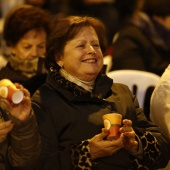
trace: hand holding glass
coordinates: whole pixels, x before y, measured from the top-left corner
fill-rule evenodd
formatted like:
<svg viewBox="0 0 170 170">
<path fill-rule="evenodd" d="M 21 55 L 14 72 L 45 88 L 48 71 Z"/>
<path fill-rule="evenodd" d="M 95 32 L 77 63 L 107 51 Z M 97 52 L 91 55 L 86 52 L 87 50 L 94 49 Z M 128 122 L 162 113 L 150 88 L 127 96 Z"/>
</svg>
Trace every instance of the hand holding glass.
<svg viewBox="0 0 170 170">
<path fill-rule="evenodd" d="M 23 92 L 19 89 L 17 89 L 15 85 L 8 79 L 2 79 L 0 82 L 0 96 L 5 99 L 9 99 L 7 100 L 14 102 L 12 103 L 17 104 L 21 102 L 24 96 Z"/>
<path fill-rule="evenodd" d="M 109 113 L 111 114 L 107 114 L 103 116 L 104 126 L 105 128 L 109 130 L 109 135 L 108 133 L 107 139 L 111 140 L 116 139 L 120 136 L 120 134 L 119 130 L 121 126 L 122 116 L 121 114 L 115 113 Z"/>
</svg>

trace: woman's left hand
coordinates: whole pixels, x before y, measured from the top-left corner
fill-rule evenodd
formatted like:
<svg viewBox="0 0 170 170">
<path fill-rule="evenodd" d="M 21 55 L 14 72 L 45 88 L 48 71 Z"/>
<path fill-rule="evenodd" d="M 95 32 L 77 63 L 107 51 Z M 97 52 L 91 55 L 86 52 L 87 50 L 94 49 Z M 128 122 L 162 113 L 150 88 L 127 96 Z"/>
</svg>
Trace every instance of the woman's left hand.
<svg viewBox="0 0 170 170">
<path fill-rule="evenodd" d="M 31 111 L 31 103 L 30 94 L 28 90 L 26 89 L 21 85 L 17 83 L 15 83 L 15 86 L 22 91 L 23 91 L 24 95 L 23 99 L 19 104 L 15 104 L 5 99 L 4 102 L 6 103 L 8 112 L 13 116 L 19 120 L 22 121 L 26 120 L 29 116 Z"/>
<path fill-rule="evenodd" d="M 123 142 L 124 144 L 124 149 L 133 154 L 137 153 L 138 149 L 138 143 L 135 138 L 136 135 L 135 132 L 132 127 L 132 121 L 127 119 L 124 119 L 123 122 L 124 125 L 120 128 L 120 134 L 121 132 L 124 136 Z"/>
</svg>

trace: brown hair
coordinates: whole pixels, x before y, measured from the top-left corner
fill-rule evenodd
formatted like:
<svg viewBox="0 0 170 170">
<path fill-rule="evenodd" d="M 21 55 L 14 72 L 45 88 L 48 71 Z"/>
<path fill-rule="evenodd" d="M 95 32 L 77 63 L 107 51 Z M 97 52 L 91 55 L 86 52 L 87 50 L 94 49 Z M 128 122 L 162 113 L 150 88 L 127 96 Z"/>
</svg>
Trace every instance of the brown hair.
<svg viewBox="0 0 170 170">
<path fill-rule="evenodd" d="M 103 53 L 105 52 L 107 44 L 106 39 L 106 34 L 104 24 L 99 20 L 95 18 L 86 16 L 68 16 L 57 21 L 56 26 L 54 30 L 49 37 L 48 41 L 47 42 L 47 46 L 46 51 L 47 51 L 46 55 L 46 59 L 45 64 L 47 69 L 48 69 L 53 66 L 56 66 L 56 57 L 63 53 L 63 51 L 67 41 L 71 40 L 73 38 L 79 33 L 80 29 L 84 27 L 89 26 L 93 27 L 99 39 L 100 46 Z"/>
<path fill-rule="evenodd" d="M 41 29 L 45 31 L 47 35 L 48 36 L 51 31 L 53 26 L 52 23 L 51 18 L 49 13 L 38 7 L 33 6 L 29 5 L 21 5 L 17 7 L 10 10 L 7 15 L 5 19 L 3 35 L 3 37 L 6 42 L 7 46 L 12 46 L 17 44 L 20 39 L 24 36 L 24 34 L 33 29 L 37 29 L 37 30 Z"/>
</svg>

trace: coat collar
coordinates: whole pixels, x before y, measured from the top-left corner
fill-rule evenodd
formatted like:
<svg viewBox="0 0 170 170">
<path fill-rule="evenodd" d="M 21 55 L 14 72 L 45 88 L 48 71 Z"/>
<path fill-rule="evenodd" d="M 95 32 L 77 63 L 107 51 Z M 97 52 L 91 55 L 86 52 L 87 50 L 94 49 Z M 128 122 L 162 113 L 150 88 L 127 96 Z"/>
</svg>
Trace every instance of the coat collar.
<svg viewBox="0 0 170 170">
<path fill-rule="evenodd" d="M 94 89 L 92 93 L 91 93 L 87 91 L 81 87 L 67 80 L 63 77 L 60 74 L 57 68 L 51 68 L 49 73 L 47 77 L 47 84 L 49 85 L 56 90 L 66 98 L 69 100 L 74 101 L 90 101 L 88 100 L 96 101 L 100 101 L 106 98 L 111 89 L 112 83 L 113 85 L 113 80 L 108 77 L 104 74 L 99 74 L 97 78 L 96 79 Z"/>
</svg>

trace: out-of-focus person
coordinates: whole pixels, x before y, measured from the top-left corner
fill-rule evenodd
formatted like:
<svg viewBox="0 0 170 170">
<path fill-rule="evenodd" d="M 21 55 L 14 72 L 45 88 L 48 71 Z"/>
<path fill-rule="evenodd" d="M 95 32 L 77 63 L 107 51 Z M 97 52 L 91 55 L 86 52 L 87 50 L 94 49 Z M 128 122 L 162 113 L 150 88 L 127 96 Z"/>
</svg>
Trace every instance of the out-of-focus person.
<svg viewBox="0 0 170 170">
<path fill-rule="evenodd" d="M 45 82 L 46 74 L 43 64 L 44 58 L 46 51 L 46 40 L 52 28 L 52 23 L 51 18 L 49 13 L 38 7 L 33 6 L 29 5 L 22 5 L 14 8 L 10 10 L 5 19 L 4 27 L 3 32 L 3 38 L 7 47 L 8 47 L 4 54 L 8 61 L 7 65 L 0 70 L 0 80 L 4 78 L 8 78 L 13 82 L 17 82 L 23 85 L 27 89 L 28 89 L 31 94 L 32 95 L 37 88 L 43 83 Z"/>
<path fill-rule="evenodd" d="M 159 82 L 155 88 L 153 92 L 151 97 L 150 112 L 150 117 L 153 122 L 159 126 L 161 132 L 167 136 L 170 140 L 170 103 L 169 105 L 170 97 L 170 65 L 168 65 L 161 77 L 160 81 Z M 164 170 L 169 170 L 170 168 L 170 161 L 168 165 Z"/>
<path fill-rule="evenodd" d="M 2 40 L 3 27 L 4 23 L 4 19 L 9 10 L 14 7 L 18 5 L 24 4 L 24 0 L 1 0 L 0 3 L 0 69 L 6 65 L 7 64 L 7 60 L 2 54 L 5 49 L 3 48 L 5 48 L 4 44 Z"/>
<path fill-rule="evenodd" d="M 165 167 L 169 159 L 170 142 L 159 130 L 156 125 L 146 119 L 142 110 L 139 106 L 137 99 L 132 93 L 126 85 L 116 83 L 103 73 L 103 55 L 107 47 L 106 40 L 105 27 L 101 21 L 92 17 L 68 16 L 57 21 L 55 29 L 52 32 L 47 42 L 47 50 L 45 63 L 48 73 L 46 82 L 36 91 L 32 97 L 32 107 L 36 116 L 42 142 L 42 148 L 39 161 L 36 168 L 38 170 L 47 170 L 51 169 L 64 170 L 76 170 L 80 169 L 93 170 L 105 170 L 150 169 L 154 170 L 158 168 Z M 108 129 L 104 128 L 104 123 L 101 117 L 108 113 L 120 113 L 123 119 L 121 123 L 120 136 L 114 140 L 105 140 L 109 133 Z"/>
<path fill-rule="evenodd" d="M 128 19 L 128 21 L 120 31 L 115 35 L 113 45 L 114 51 L 112 57 L 112 67 L 110 71 L 114 70 L 125 69 L 129 69 L 142 70 L 154 73 L 160 76 L 164 72 L 165 68 L 169 65 L 170 61 L 170 21 L 169 23 L 170 15 L 170 0 L 139 0 L 136 4 L 136 8 L 132 17 Z M 148 118 L 150 113 L 150 97 L 154 88 L 150 88 L 147 93 L 146 102 L 144 110 Z"/>
<path fill-rule="evenodd" d="M 1 16 L 3 18 L 4 18 L 10 9 L 16 6 L 24 4 L 24 1 L 26 0 L 1 0 L 0 6 Z"/>
<path fill-rule="evenodd" d="M 126 69 L 130 69 L 143 70 L 155 73 L 156 74 L 161 75 L 170 62 L 170 24 L 169 20 L 170 16 L 170 0 L 138 0 L 137 7 L 141 2 L 142 4 L 139 10 L 135 10 L 133 16 L 128 22 L 117 34 L 114 39 L 114 44 L 113 42 L 114 50 L 112 60 L 113 62 L 111 70 Z"/>
<path fill-rule="evenodd" d="M 169 106 L 170 93 L 169 88 L 170 90 L 170 78 L 169 80 L 170 72 L 170 65 L 168 65 L 168 66 L 165 70 L 161 77 L 160 81 L 159 82 L 155 88 L 152 94 L 151 101 L 151 110 L 150 114 L 151 120 L 157 124 L 160 128 L 163 133 L 169 138 L 170 138 L 170 104 Z"/>
<path fill-rule="evenodd" d="M 24 95 L 23 99 L 19 104 L 15 104 L 12 102 L 8 100 L 1 97 L 0 98 L 0 170 L 32 170 L 35 165 L 37 162 L 40 152 L 40 138 L 36 121 L 34 114 L 31 108 L 31 105 L 30 94 L 27 89 L 26 89 L 21 85 L 17 83 L 15 85 L 18 89 L 22 91 Z"/>
</svg>

